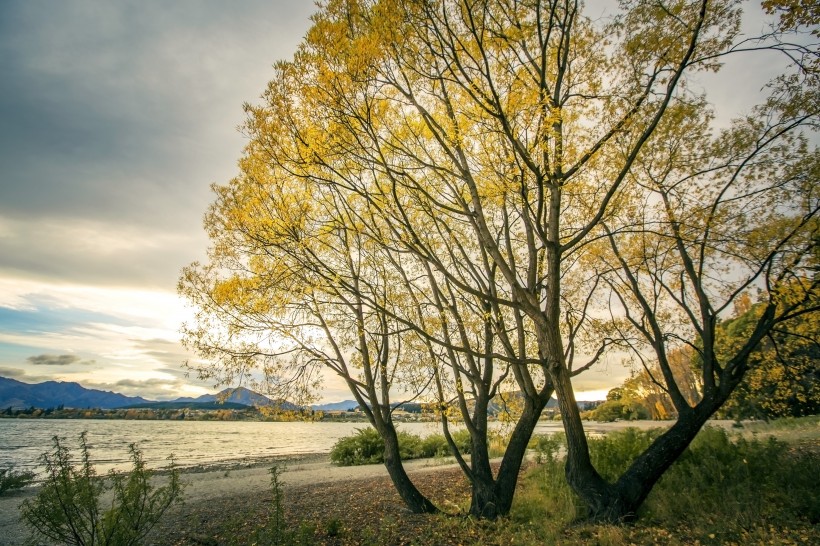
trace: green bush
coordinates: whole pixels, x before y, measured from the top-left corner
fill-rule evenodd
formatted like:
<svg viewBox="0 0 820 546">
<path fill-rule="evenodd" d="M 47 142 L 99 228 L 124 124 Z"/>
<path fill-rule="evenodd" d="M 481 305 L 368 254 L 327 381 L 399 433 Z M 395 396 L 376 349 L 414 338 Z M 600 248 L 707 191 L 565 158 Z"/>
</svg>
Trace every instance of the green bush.
<svg viewBox="0 0 820 546">
<path fill-rule="evenodd" d="M 424 442 L 420 436 L 402 431 L 397 432 L 400 451 L 400 455 L 403 460 L 422 458 L 430 456 L 426 452 L 424 448 Z"/>
<path fill-rule="evenodd" d="M 364 429 L 357 429 L 356 434 L 339 439 L 331 450 L 330 457 L 332 462 L 340 466 L 349 466 L 384 463 L 384 444 L 377 431 L 371 427 Z M 434 434 L 422 439 L 420 436 L 402 431 L 397 431 L 400 453 L 403 460 L 421 458 L 442 457 L 450 455 L 450 449 L 443 434 Z M 459 430 L 451 434 L 453 439 L 462 454 L 470 454 L 472 449 L 470 433 L 466 430 Z"/>
<path fill-rule="evenodd" d="M 541 435 L 535 436 L 530 440 L 529 448 L 536 451 L 536 459 L 539 464 L 548 463 L 552 463 L 558 461 L 559 454 L 566 444 L 566 435 L 562 432 L 557 432 L 547 435 Z"/>
<path fill-rule="evenodd" d="M 26 471 L 19 472 L 9 468 L 0 468 L 0 496 L 7 491 L 20 489 L 33 482 L 35 476 L 34 472 Z"/>
<path fill-rule="evenodd" d="M 610 481 L 617 479 L 628 467 L 636 457 L 640 454 L 659 436 L 663 433 L 664 429 L 657 428 L 648 430 L 642 430 L 632 427 L 618 431 L 614 431 L 599 437 L 592 437 L 588 439 L 592 463 L 601 476 Z"/>
<path fill-rule="evenodd" d="M 79 437 L 81 457 L 79 468 L 72 462 L 69 448 L 63 445 L 57 435 L 53 439 L 53 450 L 40 457 L 46 468 L 46 479 L 37 496 L 24 502 L 21 506 L 22 519 L 32 533 L 31 543 L 42 543 L 42 538 L 58 544 L 90 546 L 95 545 L 120 546 L 141 544 L 144 537 L 173 503 L 181 501 L 182 485 L 172 459 L 167 486 L 156 488 L 149 483 L 153 472 L 146 468 L 141 452 L 134 443 L 129 447 L 133 468 L 128 474 L 110 474 L 108 480 L 98 477 L 91 466 L 85 431 Z M 104 511 L 100 496 L 111 491 L 110 508 Z"/>
<path fill-rule="evenodd" d="M 426 457 L 445 457 L 451 454 L 450 449 L 443 434 L 433 434 L 426 437 L 422 440 L 422 449 Z"/>
<path fill-rule="evenodd" d="M 636 401 L 614 400 L 608 400 L 594 409 L 584 413 L 584 418 L 602 422 L 611 422 L 617 420 L 628 420 L 649 419 L 650 415 L 646 408 Z"/>
<path fill-rule="evenodd" d="M 383 463 L 384 459 L 384 445 L 382 440 L 378 433 L 375 429 L 369 427 L 364 429 L 357 429 L 356 434 L 339 439 L 332 448 L 330 454 L 331 461 L 335 464 L 342 466 L 348 466 Z"/>
</svg>

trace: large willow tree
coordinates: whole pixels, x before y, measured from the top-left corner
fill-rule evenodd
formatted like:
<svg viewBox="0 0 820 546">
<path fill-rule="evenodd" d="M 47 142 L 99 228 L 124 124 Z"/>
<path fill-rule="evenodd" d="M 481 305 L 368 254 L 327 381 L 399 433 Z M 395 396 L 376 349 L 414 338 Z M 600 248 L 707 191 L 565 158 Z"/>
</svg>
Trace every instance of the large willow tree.
<svg viewBox="0 0 820 546">
<path fill-rule="evenodd" d="M 331 0 L 323 4 L 293 61 L 279 63 L 261 105 L 248 107 L 249 142 L 238 178 L 216 189 L 218 198 L 205 222 L 213 241 L 208 263 L 186 269 L 180 288 L 202 311 L 186 339 L 211 361 L 198 369 L 203 375 L 228 380 L 261 364 L 275 383 L 308 386 L 315 365 L 327 366 L 344 378 L 392 450 L 391 393 L 436 401 L 445 429 L 452 415 L 463 419 L 474 440 L 472 461 L 458 460 L 473 485 L 473 514 L 493 517 L 508 511 L 525 446 L 551 392 L 557 393 L 568 443 L 567 478 L 596 519 L 619 520 L 632 517 L 657 480 L 736 387 L 751 364 L 748 355 L 777 325 L 817 308 L 817 156 L 803 136 L 817 121 L 816 50 L 784 42 L 776 31 L 766 41 L 745 42 L 739 34 L 740 4 L 729 0 L 623 1 L 607 20 L 586 17 L 579 2 L 565 0 Z M 615 483 L 607 483 L 592 466 L 571 380 L 611 350 L 630 351 L 662 372 L 656 383 L 669 393 L 680 417 Z M 689 79 L 718 69 L 724 55 L 752 54 L 758 48 L 784 52 L 784 69 L 794 69 L 771 84 L 772 99 L 722 133 L 714 134 L 708 98 Z M 490 470 L 486 446 L 488 402 L 507 382 L 523 394 L 510 446 L 497 475 Z M 766 305 L 747 342 L 729 354 L 715 349 L 715 329 L 723 313 L 740 294 L 758 288 Z M 695 405 L 681 395 L 667 360 L 687 339 L 701 357 L 705 392 Z M 429 503 L 394 471 L 390 473 L 411 509 L 430 510 Z"/>
</svg>

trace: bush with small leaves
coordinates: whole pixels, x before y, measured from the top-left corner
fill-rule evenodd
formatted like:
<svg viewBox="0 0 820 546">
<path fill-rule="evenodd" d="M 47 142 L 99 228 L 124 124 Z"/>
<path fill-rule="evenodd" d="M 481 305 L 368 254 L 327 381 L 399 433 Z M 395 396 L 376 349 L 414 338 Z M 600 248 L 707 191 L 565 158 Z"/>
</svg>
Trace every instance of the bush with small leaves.
<svg viewBox="0 0 820 546">
<path fill-rule="evenodd" d="M 52 543 L 81 546 L 127 546 L 141 544 L 145 536 L 172 504 L 181 501 L 183 487 L 172 458 L 167 485 L 157 488 L 149 482 L 153 472 L 146 468 L 141 451 L 133 444 L 129 447 L 133 468 L 126 474 L 111 473 L 107 479 L 97 476 L 90 460 L 85 431 L 79 437 L 80 457 L 79 467 L 72 461 L 70 449 L 62 444 L 58 436 L 53 437 L 53 450 L 40 458 L 46 469 L 46 478 L 36 498 L 25 500 L 21 506 L 22 519 L 32 533 L 30 542 L 39 544 L 46 540 Z M 112 497 L 109 509 L 104 509 L 101 497 L 110 491 Z"/>
</svg>

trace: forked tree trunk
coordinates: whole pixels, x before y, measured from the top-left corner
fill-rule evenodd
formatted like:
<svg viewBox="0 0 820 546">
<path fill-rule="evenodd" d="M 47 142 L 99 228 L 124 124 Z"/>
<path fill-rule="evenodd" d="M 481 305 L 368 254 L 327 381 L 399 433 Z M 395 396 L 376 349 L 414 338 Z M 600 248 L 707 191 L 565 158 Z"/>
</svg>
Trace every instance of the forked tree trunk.
<svg viewBox="0 0 820 546">
<path fill-rule="evenodd" d="M 488 460 L 473 465 L 474 473 L 472 487 L 472 498 L 470 514 L 475 517 L 487 519 L 494 519 L 508 514 L 511 508 L 519 475 L 530 439 L 543 409 L 550 397 L 551 391 L 537 399 L 526 399 L 524 409 L 515 426 L 500 466 L 497 477 L 493 478 L 492 471 Z"/>
<path fill-rule="evenodd" d="M 715 393 L 715 395 L 704 399 L 691 411 L 683 413 L 672 427 L 657 439 L 640 455 L 633 462 L 614 485 L 603 480 L 591 464 L 584 437 L 583 448 L 577 430 L 566 426 L 568 442 L 568 451 L 566 471 L 569 484 L 587 505 L 589 512 L 587 519 L 595 522 L 618 523 L 634 521 L 641 506 L 657 482 L 690 444 L 705 423 L 720 406 L 727 395 Z M 562 411 L 573 413 L 573 408 L 561 406 Z M 580 417 L 576 406 L 574 412 Z M 569 421 L 575 421 L 570 414 Z"/>
<path fill-rule="evenodd" d="M 499 515 L 507 515 L 511 508 L 520 472 L 529 442 L 543 410 L 551 395 L 552 390 L 535 399 L 526 399 L 524 410 L 518 420 L 512 434 L 500 466 L 495 485 L 496 493 L 496 504 Z"/>
</svg>

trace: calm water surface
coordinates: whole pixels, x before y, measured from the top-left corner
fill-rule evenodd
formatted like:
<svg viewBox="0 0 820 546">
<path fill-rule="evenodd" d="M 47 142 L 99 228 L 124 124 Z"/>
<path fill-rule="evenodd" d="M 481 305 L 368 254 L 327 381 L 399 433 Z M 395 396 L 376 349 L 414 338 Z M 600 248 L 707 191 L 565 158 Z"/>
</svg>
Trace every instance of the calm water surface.
<svg viewBox="0 0 820 546">
<path fill-rule="evenodd" d="M 328 453 L 338 439 L 355 433 L 356 429 L 367 428 L 367 423 L 245 422 L 101 420 L 44 420 L 0 419 L 0 467 L 13 467 L 19 469 L 41 469 L 38 457 L 52 446 L 52 437 L 56 435 L 66 439 L 66 445 L 76 452 L 77 438 L 82 431 L 87 431 L 91 457 L 98 473 L 102 474 L 112 469 L 121 470 L 129 469 L 128 446 L 132 443 L 138 444 L 150 469 L 165 466 L 170 455 L 174 455 L 176 463 L 181 466 L 207 465 L 222 462 L 256 461 L 262 458 L 310 453 Z M 425 436 L 438 431 L 435 423 L 404 423 L 399 426 L 401 430 Z M 542 423 L 535 433 L 546 433 L 561 429 L 559 423 Z"/>
</svg>

